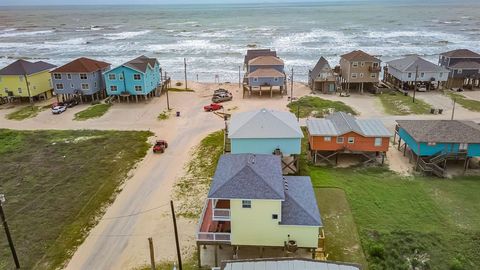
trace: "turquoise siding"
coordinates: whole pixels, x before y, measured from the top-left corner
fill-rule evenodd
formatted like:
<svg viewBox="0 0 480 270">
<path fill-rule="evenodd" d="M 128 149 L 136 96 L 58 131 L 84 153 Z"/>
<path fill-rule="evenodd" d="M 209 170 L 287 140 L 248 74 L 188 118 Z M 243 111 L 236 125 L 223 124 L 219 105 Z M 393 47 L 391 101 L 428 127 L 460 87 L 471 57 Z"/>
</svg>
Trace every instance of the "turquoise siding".
<svg viewBox="0 0 480 270">
<path fill-rule="evenodd" d="M 406 142 L 409 147 L 416 155 L 425 156 L 429 156 L 436 155 L 440 153 L 458 153 L 460 145 L 459 143 L 444 143 L 438 142 L 434 145 L 428 145 L 428 143 L 424 142 L 417 143 L 404 129 L 400 128 L 399 131 L 399 136 Z M 468 157 L 476 157 L 480 156 L 480 144 L 468 144 L 467 153 Z"/>
<path fill-rule="evenodd" d="M 301 138 L 286 138 L 272 139 L 268 138 L 266 139 L 231 139 L 231 153 L 234 154 L 246 153 L 261 154 L 272 154 L 275 149 L 279 148 L 284 155 L 299 154 L 301 153 Z"/>
<path fill-rule="evenodd" d="M 143 73 L 125 66 L 120 66 L 105 73 L 104 72 L 104 77 L 106 86 L 107 94 L 110 95 L 119 95 L 123 92 L 127 92 L 133 95 L 145 95 L 155 90 L 159 86 L 161 85 L 160 72 L 160 68 L 157 63 L 153 69 L 149 68 Z M 134 77 L 135 73 L 140 75 L 140 80 L 135 80 Z M 115 74 L 115 79 L 110 79 L 108 74 Z M 141 86 L 142 91 L 137 91 L 135 86 Z M 117 91 L 112 91 L 112 86 L 116 86 Z"/>
</svg>

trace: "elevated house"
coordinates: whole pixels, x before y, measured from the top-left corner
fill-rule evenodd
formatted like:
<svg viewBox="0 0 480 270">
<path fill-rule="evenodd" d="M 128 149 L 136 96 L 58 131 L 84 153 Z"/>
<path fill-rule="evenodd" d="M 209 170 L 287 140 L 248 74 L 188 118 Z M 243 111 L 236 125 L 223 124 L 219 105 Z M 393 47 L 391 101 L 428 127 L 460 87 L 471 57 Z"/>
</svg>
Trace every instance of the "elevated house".
<svg viewBox="0 0 480 270">
<path fill-rule="evenodd" d="M 0 96 L 11 98 L 27 98 L 31 101 L 42 99 L 47 99 L 52 97 L 52 84 L 49 71 L 57 66 L 41 61 L 35 62 L 31 62 L 24 60 L 18 60 L 0 70 Z"/>
<path fill-rule="evenodd" d="M 323 118 L 311 118 L 307 119 L 307 123 L 309 146 L 310 155 L 314 163 L 319 163 L 324 161 L 329 164 L 335 164 L 331 159 L 335 157 L 335 163 L 337 163 L 339 154 L 359 154 L 367 159 L 364 163 L 376 161 L 378 156 L 381 156 L 382 165 L 389 147 L 389 139 L 393 135 L 383 124 L 379 119 L 357 119 L 347 113 L 341 112 L 336 112 Z"/>
<path fill-rule="evenodd" d="M 336 262 L 332 261 L 320 261 L 311 259 L 299 258 L 293 258 L 286 257 L 282 258 L 262 258 L 254 259 L 232 260 L 223 261 L 220 270 L 288 270 L 292 269 L 293 270 L 360 270 L 361 266 L 356 264 Z"/>
<path fill-rule="evenodd" d="M 356 50 L 341 56 L 340 63 L 340 77 L 342 84 L 342 88 L 348 91 L 355 89 L 362 93 L 363 93 L 364 89 L 369 89 L 374 87 L 379 81 L 379 75 L 381 71 L 381 60 L 360 50 Z"/>
<path fill-rule="evenodd" d="M 445 68 L 430 62 L 416 55 L 411 55 L 404 58 L 394 60 L 387 62 L 384 74 L 384 80 L 401 89 L 415 89 L 415 83 L 419 84 L 420 83 L 425 84 L 428 90 L 438 89 L 447 81 L 449 70 Z"/>
<path fill-rule="evenodd" d="M 284 62 L 276 56 L 276 52 L 268 50 L 248 50 L 244 60 L 248 61 L 245 66 L 246 70 L 244 80 L 244 95 L 246 89 L 250 96 L 254 91 L 258 91 L 261 96 L 263 91 L 266 90 L 270 91 L 270 96 L 273 96 L 273 90 L 278 90 L 282 95 L 286 88 L 286 75 L 284 71 Z"/>
<path fill-rule="evenodd" d="M 480 87 L 480 54 L 467 49 L 458 49 L 439 54 L 439 63 L 442 67 L 446 68 L 450 71 L 448 76 L 447 87 L 465 87 L 463 86 L 471 87 L 473 86 Z"/>
<path fill-rule="evenodd" d="M 84 98 L 88 98 L 92 100 L 96 97 L 98 100 L 101 96 L 105 96 L 105 83 L 103 73 L 110 69 L 110 64 L 105 62 L 95 60 L 84 57 L 81 57 L 51 71 L 51 75 L 55 93 L 59 96 L 61 95 L 63 100 L 66 98 L 79 97 L 82 102 Z"/>
<path fill-rule="evenodd" d="M 159 95 L 161 88 L 161 69 L 159 63 L 156 58 L 149 58 L 145 56 L 141 56 L 104 73 L 104 77 L 106 85 L 107 94 L 110 96 L 124 97 L 129 101 L 131 96 L 135 97 L 135 100 L 138 101 L 138 96 L 143 96 L 145 100 L 150 96 Z"/>
<path fill-rule="evenodd" d="M 474 157 L 480 157 L 480 126 L 472 121 L 448 120 L 398 120 L 397 123 L 394 141 L 398 138 L 398 149 L 403 151 L 406 156 L 407 150 L 410 154 L 410 161 L 415 161 L 415 169 L 420 169 L 423 171 L 431 173 L 441 177 L 445 176 L 447 168 L 447 161 L 452 160 L 460 160 L 464 161 L 464 170 L 468 169 L 470 160 Z"/>
<path fill-rule="evenodd" d="M 306 176 L 283 176 L 280 157 L 272 155 L 254 154 L 226 154 L 221 156 L 217 166 L 199 223 L 197 231 L 197 242 L 199 265 L 202 266 L 201 246 L 214 246 L 216 259 L 219 245 L 228 250 L 233 250 L 232 258 L 238 257 L 245 248 L 259 247 L 260 255 L 264 249 L 273 248 L 283 248 L 291 254 L 295 254 L 300 250 L 311 252 L 313 256 L 323 251 L 324 234 L 321 229 L 323 226 L 310 178 Z M 218 267 L 217 259 L 214 264 Z"/>
<path fill-rule="evenodd" d="M 285 173 L 289 173 L 296 172 L 298 167 L 298 157 L 301 152 L 301 141 L 304 136 L 299 124 L 293 114 L 289 112 L 262 109 L 258 110 L 244 112 L 234 114 L 227 126 L 226 141 L 230 141 L 231 153 L 236 154 L 246 153 L 261 154 L 274 154 L 282 157 L 282 168 Z"/>
<path fill-rule="evenodd" d="M 314 91 L 319 91 L 325 94 L 330 93 L 335 93 L 337 89 L 337 83 L 335 74 L 327 60 L 323 57 L 321 57 L 313 69 L 309 70 L 308 79 L 308 83 L 310 88 Z"/>
</svg>

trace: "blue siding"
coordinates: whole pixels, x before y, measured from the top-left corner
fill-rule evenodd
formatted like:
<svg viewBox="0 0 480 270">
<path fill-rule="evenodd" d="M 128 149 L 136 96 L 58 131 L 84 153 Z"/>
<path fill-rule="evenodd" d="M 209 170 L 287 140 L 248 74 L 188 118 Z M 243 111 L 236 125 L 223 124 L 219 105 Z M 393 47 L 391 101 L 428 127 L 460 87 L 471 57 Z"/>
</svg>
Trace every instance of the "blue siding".
<svg viewBox="0 0 480 270">
<path fill-rule="evenodd" d="M 255 82 L 253 78 L 249 78 L 249 85 L 252 86 L 262 86 L 266 85 L 277 86 L 284 86 L 284 78 L 282 77 L 278 77 L 276 81 L 274 77 L 264 77 L 260 78 L 257 78 L 257 82 L 256 80 Z"/>
<path fill-rule="evenodd" d="M 403 129 L 401 127 L 398 132 L 401 139 L 405 141 L 411 150 L 417 155 L 419 155 L 420 151 L 418 143 Z"/>
<path fill-rule="evenodd" d="M 144 73 L 138 71 L 124 66 L 120 66 L 105 73 L 104 72 L 104 77 L 106 86 L 107 94 L 110 95 L 119 95 L 123 92 L 127 92 L 132 95 L 145 95 L 155 90 L 159 86 L 161 85 L 160 74 L 160 68 L 157 63 L 153 69 L 149 69 Z M 134 77 L 135 73 L 140 75 L 140 80 L 135 80 Z M 115 79 L 109 80 L 109 74 L 115 74 Z M 112 91 L 111 86 L 117 86 L 117 91 Z M 136 86 L 141 86 L 142 91 L 136 91 Z"/>
<path fill-rule="evenodd" d="M 62 72 L 63 73 L 56 72 L 51 74 L 53 87 L 56 94 L 72 94 L 81 93 L 84 95 L 91 95 L 96 93 L 100 91 L 105 88 L 105 84 L 101 70 L 89 73 L 83 72 L 78 73 Z M 82 84 L 88 84 L 88 90 L 81 89 Z M 80 74 L 87 74 L 87 79 L 80 79 Z M 61 79 L 55 79 L 54 74 L 61 74 Z M 63 89 L 58 89 L 56 84 L 63 84 Z M 68 79 L 68 74 L 70 74 L 70 79 Z M 106 69 L 102 71 L 107 71 Z"/>
<path fill-rule="evenodd" d="M 280 148 L 280 149 L 284 155 L 299 154 L 301 153 L 301 138 L 292 138 L 272 139 L 268 138 L 266 139 L 231 139 L 231 153 L 234 154 L 244 153 L 263 154 L 272 154 L 276 148 Z"/>
</svg>

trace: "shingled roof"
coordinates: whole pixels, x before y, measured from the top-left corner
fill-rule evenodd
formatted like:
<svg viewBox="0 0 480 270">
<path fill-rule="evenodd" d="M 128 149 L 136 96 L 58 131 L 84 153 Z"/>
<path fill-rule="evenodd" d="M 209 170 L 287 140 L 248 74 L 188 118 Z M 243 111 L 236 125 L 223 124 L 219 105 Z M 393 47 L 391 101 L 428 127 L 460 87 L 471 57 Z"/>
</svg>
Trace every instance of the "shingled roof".
<svg viewBox="0 0 480 270">
<path fill-rule="evenodd" d="M 110 64 L 102 61 L 99 61 L 84 57 L 82 57 L 74 60 L 52 71 L 53 72 L 69 72 L 73 73 L 86 72 L 93 72 L 97 71 L 102 70 L 110 66 Z"/>
<path fill-rule="evenodd" d="M 368 54 L 361 50 L 356 50 L 349 53 L 340 56 L 343 58 L 351 62 L 354 61 L 376 62 L 381 62 L 381 60 L 369 54 Z"/>
<path fill-rule="evenodd" d="M 244 64 L 248 64 L 250 60 L 260 56 L 272 56 L 277 57 L 276 51 L 275 51 L 268 49 L 253 49 L 251 50 L 247 50 L 247 53 L 244 58 Z"/>
<path fill-rule="evenodd" d="M 402 72 L 415 72 L 417 67 L 419 72 L 443 72 L 448 73 L 448 70 L 440 66 L 430 62 L 416 55 L 412 55 L 399 59 L 398 59 L 387 62 L 388 66 L 398 70 Z"/>
<path fill-rule="evenodd" d="M 263 109 L 239 113 L 234 114 L 231 119 L 229 125 L 229 138 L 233 139 L 244 138 L 303 138 L 303 133 L 300 128 L 300 126 L 293 114 L 289 112 L 276 111 L 263 108 Z"/>
<path fill-rule="evenodd" d="M 446 52 L 440 54 L 441 56 L 445 56 L 451 58 L 480 58 L 480 54 L 477 53 L 467 49 L 457 49 L 455 50 L 454 50 Z"/>
<path fill-rule="evenodd" d="M 412 136 L 415 141 L 429 143 L 429 142 L 442 143 L 480 143 L 480 125 L 479 125 L 472 121 L 448 120 L 396 120 L 399 126 Z"/>
<path fill-rule="evenodd" d="M 459 69 L 480 69 L 480 64 L 479 62 L 471 61 L 462 61 L 457 63 L 456 63 L 450 66 L 450 68 Z"/>
<path fill-rule="evenodd" d="M 49 70 L 56 67 L 57 66 L 41 61 L 35 62 L 31 62 L 24 60 L 20 59 L 0 70 L 0 75 L 29 75 Z"/>
<path fill-rule="evenodd" d="M 285 200 L 282 205 L 281 225 L 293 225 L 316 226 L 323 226 L 320 215 L 316 199 L 310 177 L 306 176 L 284 176 L 285 184 L 284 183 Z"/>
<path fill-rule="evenodd" d="M 310 74 L 309 74 L 311 79 L 316 79 L 320 74 L 321 73 L 327 72 L 329 73 L 325 79 L 329 81 L 335 81 L 335 78 L 333 74 L 333 71 L 328 61 L 322 56 L 318 61 L 314 67 L 310 72 Z"/>
<path fill-rule="evenodd" d="M 122 65 L 128 67 L 129 67 L 136 70 L 141 72 L 144 73 L 147 71 L 149 65 L 152 69 L 154 67 L 157 62 L 157 59 L 155 58 L 149 58 L 143 55 L 141 56 L 136 58 Z"/>
<path fill-rule="evenodd" d="M 350 115 L 344 112 L 335 112 L 335 113 L 328 115 L 324 118 L 311 118 L 307 119 L 307 126 L 309 134 L 315 136 L 339 136 L 350 132 L 354 132 L 365 137 L 391 137 L 392 133 L 386 128 L 380 120 L 376 119 L 357 119 Z"/>
<path fill-rule="evenodd" d="M 253 72 L 249 73 L 247 77 L 249 78 L 256 77 L 261 78 L 280 77 L 285 77 L 285 74 L 275 69 L 271 68 L 258 68 Z"/>
<path fill-rule="evenodd" d="M 250 65 L 284 65 L 284 64 L 283 60 L 275 56 L 260 56 L 250 60 L 248 63 Z"/>
</svg>

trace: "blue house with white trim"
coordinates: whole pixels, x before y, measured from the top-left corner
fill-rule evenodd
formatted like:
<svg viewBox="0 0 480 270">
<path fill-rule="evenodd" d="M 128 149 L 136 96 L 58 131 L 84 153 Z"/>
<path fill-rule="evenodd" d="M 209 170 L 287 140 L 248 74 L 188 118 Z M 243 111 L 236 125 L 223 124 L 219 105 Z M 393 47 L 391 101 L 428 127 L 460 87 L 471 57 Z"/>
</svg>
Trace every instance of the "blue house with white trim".
<svg viewBox="0 0 480 270">
<path fill-rule="evenodd" d="M 104 73 L 104 77 L 106 86 L 107 94 L 117 96 L 126 96 L 124 97 L 135 96 L 138 101 L 138 96 L 144 96 L 145 100 L 149 96 L 158 95 L 161 87 L 161 69 L 158 60 L 155 58 L 149 58 L 143 55 Z"/>
<path fill-rule="evenodd" d="M 480 125 L 472 121 L 446 120 L 397 120 L 396 135 L 399 137 L 398 146 L 399 151 L 403 146 L 404 156 L 409 148 L 411 155 L 410 159 L 416 158 L 416 167 L 439 176 L 444 176 L 448 160 L 464 160 L 464 170 L 468 169 L 470 160 L 474 157 L 480 157 Z M 402 139 L 404 143 L 402 146 Z"/>
</svg>

